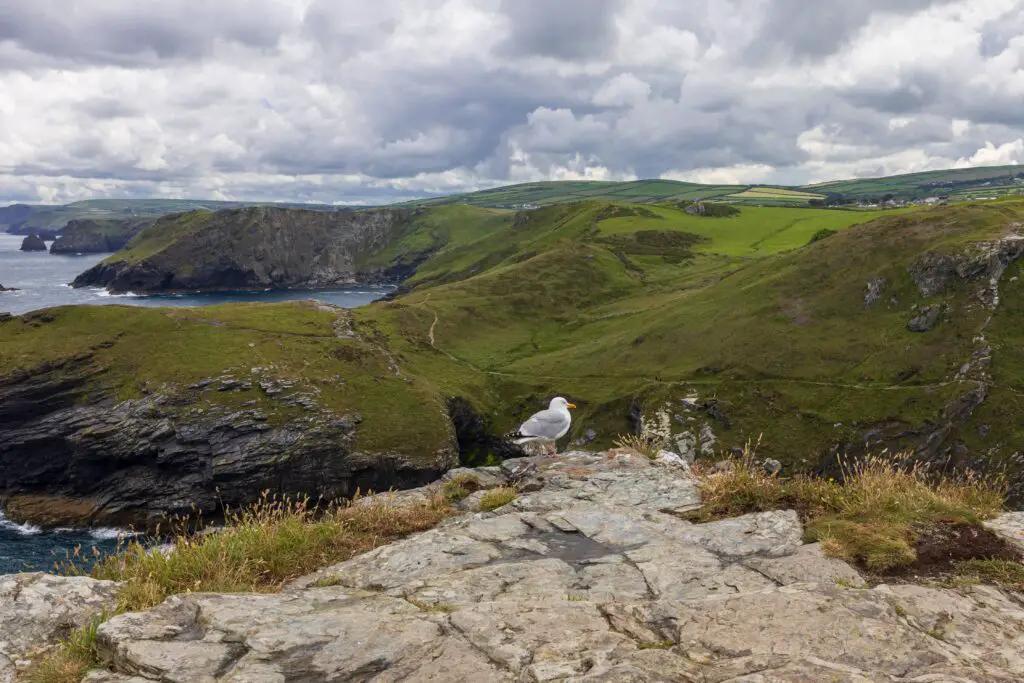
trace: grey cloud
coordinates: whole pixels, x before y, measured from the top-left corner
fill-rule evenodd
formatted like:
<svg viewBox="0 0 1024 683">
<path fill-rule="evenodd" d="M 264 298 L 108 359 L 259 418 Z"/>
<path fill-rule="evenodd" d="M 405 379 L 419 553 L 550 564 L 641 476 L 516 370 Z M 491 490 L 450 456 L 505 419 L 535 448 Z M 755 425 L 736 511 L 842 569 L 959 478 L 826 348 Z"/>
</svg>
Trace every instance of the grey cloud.
<svg viewBox="0 0 1024 683">
<path fill-rule="evenodd" d="M 540 56 L 571 60 L 605 57 L 614 45 L 615 37 L 614 14 L 621 6 L 620 0 L 559 0 L 555 3 L 548 0 L 502 0 L 501 7 L 511 22 L 511 32 L 502 50 L 507 54 L 517 56 Z"/>
<path fill-rule="evenodd" d="M 762 165 L 770 170 L 764 180 L 803 182 L 824 166 L 828 173 L 905 170 L 885 160 L 905 153 L 948 161 L 970 156 L 989 139 L 997 146 L 1024 135 L 1024 115 L 1012 90 L 999 86 L 1013 77 L 993 61 L 1013 39 L 1019 11 L 995 18 L 981 30 L 980 49 L 957 54 L 956 65 L 904 61 L 876 79 L 855 60 L 838 65 L 844 77 L 815 72 L 829 59 L 843 60 L 874 16 L 910 21 L 908 13 L 951 0 L 854 0 L 822 10 L 798 0 L 697 0 L 675 3 L 634 0 L 312 0 L 304 16 L 292 0 L 167 0 L 146 16 L 127 0 L 82 0 L 74 13 L 55 0 L 0 0 L 0 198 L 25 197 L 32 184 L 72 194 L 75 183 L 89 192 L 209 196 L 220 189 L 234 198 L 383 201 L 549 174 L 599 165 L 614 175 L 656 177 L 669 172 Z M 671 51 L 666 26 L 697 36 L 696 53 Z M 828 136 L 818 149 L 801 147 L 800 136 L 821 126 Z M 610 99 L 597 93 L 618 77 L 630 87 Z M 951 120 L 969 119 L 970 129 L 954 137 Z M 56 70 L 70 64 L 83 78 L 62 78 Z M 4 179 L 14 176 L 33 179 L 17 185 Z M 4 108 L 8 91 L 18 109 Z"/>
<path fill-rule="evenodd" d="M 178 59 L 195 59 L 211 53 L 217 39 L 259 48 L 274 47 L 289 23 L 289 14 L 280 4 L 265 0 L 163 0 L 143 6 L 134 0 L 78 0 L 70 5 L 66 0 L 1 0 L 0 5 L 0 43 L 13 43 L 28 54 L 43 55 L 61 64 L 136 64 Z"/>
<path fill-rule="evenodd" d="M 873 15 L 892 15 L 891 21 L 900 21 L 899 16 L 923 10 L 933 6 L 952 3 L 956 0 L 843 0 L 839 2 L 809 2 L 805 0 L 775 0 L 768 3 L 764 23 L 757 41 L 748 48 L 747 56 L 752 59 L 762 59 L 772 54 L 800 58 L 819 58 L 834 54 L 868 23 Z"/>
</svg>

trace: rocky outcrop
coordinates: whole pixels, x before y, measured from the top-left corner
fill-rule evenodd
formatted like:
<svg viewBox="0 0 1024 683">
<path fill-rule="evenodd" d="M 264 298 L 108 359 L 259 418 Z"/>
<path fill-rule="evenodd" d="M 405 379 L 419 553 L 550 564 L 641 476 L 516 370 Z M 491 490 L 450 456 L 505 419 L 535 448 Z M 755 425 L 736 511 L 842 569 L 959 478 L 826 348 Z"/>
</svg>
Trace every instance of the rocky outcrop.
<svg viewBox="0 0 1024 683">
<path fill-rule="evenodd" d="M 155 219 L 148 218 L 144 219 L 104 220 L 81 219 L 69 221 L 58 238 L 53 243 L 50 248 L 50 253 L 59 254 L 110 253 L 123 248 L 134 236 L 153 223 Z"/>
<path fill-rule="evenodd" d="M 517 482 L 524 494 L 498 511 L 459 517 L 433 530 L 371 552 L 299 580 L 277 595 L 181 595 L 148 612 L 117 616 L 98 628 L 97 648 L 109 668 L 89 674 L 90 683 L 165 681 L 657 681 L 706 682 L 887 681 L 1009 683 L 1024 677 L 1024 607 L 995 588 L 978 586 L 957 591 L 908 585 L 866 587 L 860 575 L 846 563 L 825 557 L 818 545 L 803 545 L 801 525 L 794 512 L 769 512 L 700 525 L 683 521 L 679 515 L 699 504 L 696 485 L 685 466 L 614 452 L 511 461 L 481 473 L 489 484 Z"/>
<path fill-rule="evenodd" d="M 1024 256 L 1024 235 L 1013 233 L 999 240 L 974 244 L 966 251 L 960 254 L 927 253 L 914 262 L 908 270 L 922 297 L 928 298 L 946 293 L 959 283 L 997 283 L 1008 265 Z M 981 294 L 983 301 L 985 296 Z"/>
<path fill-rule="evenodd" d="M 45 242 L 38 234 L 31 234 L 24 238 L 20 250 L 25 252 L 46 251 L 47 249 Z"/>
<path fill-rule="evenodd" d="M 919 313 L 907 323 L 907 329 L 912 332 L 923 333 L 929 331 L 935 327 L 941 319 L 944 312 L 944 307 L 940 305 L 925 306 Z"/>
<path fill-rule="evenodd" d="M 321 406 L 314 391 L 256 368 L 242 377 L 226 375 L 177 389 L 163 388 L 133 400 L 120 400 L 98 380 L 107 369 L 88 353 L 0 378 L 0 504 L 11 518 L 48 526 L 92 524 L 154 526 L 167 515 L 216 514 L 225 505 L 233 507 L 255 501 L 263 491 L 335 499 L 351 496 L 357 490 L 417 487 L 435 479 L 457 462 L 457 447 L 453 433 L 447 443 L 428 445 L 415 457 L 358 444 L 362 418 L 358 412 L 339 414 Z M 258 385 L 263 400 L 244 401 L 240 395 Z"/>
<path fill-rule="evenodd" d="M 416 214 L 416 210 L 386 209 L 357 212 L 325 212 L 263 207 L 255 207 L 211 213 L 196 212 L 165 217 L 137 236 L 130 251 L 104 261 L 75 279 L 72 286 L 101 286 L 117 292 L 133 292 L 305 288 L 320 288 L 350 284 L 388 282 L 408 275 L 404 261 L 382 266 L 368 264 L 370 258 L 384 250 Z M 166 244 L 163 236 L 170 231 L 178 237 Z"/>
<path fill-rule="evenodd" d="M 27 668 L 30 662 L 67 637 L 73 629 L 84 626 L 105 611 L 113 612 L 118 584 L 108 581 L 99 581 L 84 577 L 61 577 L 40 573 L 0 576 L 0 683 L 13 683 L 17 678 L 18 672 Z"/>
<path fill-rule="evenodd" d="M 864 299 L 865 306 L 872 306 L 881 296 L 888 286 L 888 281 L 884 278 L 875 278 L 867 283 Z"/>
<path fill-rule="evenodd" d="M 1 283 L 0 285 L 0 292 L 17 291 L 19 290 L 16 288 L 5 288 Z"/>
<path fill-rule="evenodd" d="M 985 526 L 1023 551 L 1024 551 L 1024 512 L 1008 512 L 993 520 L 986 522 Z"/>
</svg>

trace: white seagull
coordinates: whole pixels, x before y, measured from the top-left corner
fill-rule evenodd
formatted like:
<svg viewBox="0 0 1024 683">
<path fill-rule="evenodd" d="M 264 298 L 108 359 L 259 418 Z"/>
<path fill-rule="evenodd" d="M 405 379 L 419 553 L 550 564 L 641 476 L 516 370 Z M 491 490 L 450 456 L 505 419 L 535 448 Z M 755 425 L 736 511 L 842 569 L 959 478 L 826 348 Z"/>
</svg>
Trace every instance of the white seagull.
<svg viewBox="0 0 1024 683">
<path fill-rule="evenodd" d="M 568 409 L 577 407 L 562 397 L 556 397 L 551 400 L 548 409 L 535 413 L 514 432 L 507 436 L 517 445 L 521 445 L 533 442 L 542 442 L 546 445 L 551 445 L 568 432 L 571 425 L 571 415 Z M 558 452 L 556 447 L 554 452 Z"/>
</svg>

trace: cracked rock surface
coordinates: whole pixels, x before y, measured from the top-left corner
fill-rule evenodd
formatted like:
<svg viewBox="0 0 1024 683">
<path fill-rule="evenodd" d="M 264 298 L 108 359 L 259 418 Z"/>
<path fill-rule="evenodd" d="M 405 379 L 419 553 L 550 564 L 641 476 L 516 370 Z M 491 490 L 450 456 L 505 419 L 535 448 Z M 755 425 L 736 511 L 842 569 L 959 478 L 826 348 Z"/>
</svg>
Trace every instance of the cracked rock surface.
<svg viewBox="0 0 1024 683">
<path fill-rule="evenodd" d="M 439 527 L 304 577 L 278 595 L 177 595 L 149 612 L 117 616 L 99 628 L 98 646 L 110 669 L 89 674 L 90 683 L 349 681 L 563 681 L 735 683 L 826 681 L 861 683 L 877 681 L 999 683 L 1024 680 L 1024 600 L 988 586 L 955 591 L 915 586 L 878 586 L 869 590 L 853 568 L 802 542 L 802 529 L 795 512 L 779 510 L 695 526 L 679 516 L 699 504 L 697 488 L 686 467 L 633 456 L 575 454 L 510 461 L 486 471 L 487 486 L 515 480 L 526 493 L 500 510 L 450 519 Z M 416 493 L 404 493 L 398 499 L 416 500 Z"/>
<path fill-rule="evenodd" d="M 28 662 L 67 636 L 73 629 L 86 625 L 95 615 L 114 608 L 118 584 L 108 581 L 99 581 L 83 577 L 61 577 L 40 573 L 0 575 L 0 683 L 10 683 L 15 680 L 18 670 L 25 668 Z"/>
</svg>

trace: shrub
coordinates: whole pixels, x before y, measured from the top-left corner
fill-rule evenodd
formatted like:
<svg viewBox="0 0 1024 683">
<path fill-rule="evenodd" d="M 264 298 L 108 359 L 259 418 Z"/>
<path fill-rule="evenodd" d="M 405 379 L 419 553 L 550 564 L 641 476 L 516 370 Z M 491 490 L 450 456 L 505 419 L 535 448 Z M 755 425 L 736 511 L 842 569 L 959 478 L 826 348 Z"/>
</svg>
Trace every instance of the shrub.
<svg viewBox="0 0 1024 683">
<path fill-rule="evenodd" d="M 837 233 L 838 231 L 831 229 L 824 228 L 815 232 L 811 237 L 808 244 L 812 244 L 816 242 L 827 238 Z"/>
</svg>

